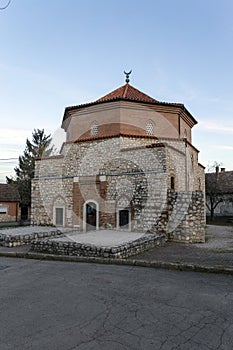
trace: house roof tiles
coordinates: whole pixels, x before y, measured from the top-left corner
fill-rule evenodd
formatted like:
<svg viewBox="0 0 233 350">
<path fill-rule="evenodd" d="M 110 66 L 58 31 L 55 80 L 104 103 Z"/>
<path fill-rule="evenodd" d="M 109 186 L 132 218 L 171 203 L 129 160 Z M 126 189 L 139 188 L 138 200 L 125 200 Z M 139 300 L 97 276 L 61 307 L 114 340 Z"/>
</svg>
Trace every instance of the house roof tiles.
<svg viewBox="0 0 233 350">
<path fill-rule="evenodd" d="M 215 184 L 217 180 L 219 190 L 224 194 L 233 194 L 233 171 L 220 171 L 217 175 L 216 171 L 215 173 L 207 173 L 205 174 L 206 178 L 206 181 L 211 184 Z"/>
<path fill-rule="evenodd" d="M 0 202 L 19 202 L 20 200 L 19 191 L 18 193 L 17 185 L 13 184 L 0 184 Z"/>
</svg>

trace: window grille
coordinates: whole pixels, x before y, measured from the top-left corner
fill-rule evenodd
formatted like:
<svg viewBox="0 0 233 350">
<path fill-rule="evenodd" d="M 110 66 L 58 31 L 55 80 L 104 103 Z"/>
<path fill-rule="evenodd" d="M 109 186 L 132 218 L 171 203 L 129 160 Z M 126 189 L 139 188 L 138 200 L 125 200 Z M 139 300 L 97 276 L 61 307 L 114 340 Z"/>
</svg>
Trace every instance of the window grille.
<svg viewBox="0 0 233 350">
<path fill-rule="evenodd" d="M 146 128 L 146 134 L 149 135 L 154 135 L 154 127 L 153 123 L 149 121 L 148 123 L 147 121 Z"/>
<path fill-rule="evenodd" d="M 98 126 L 97 122 L 94 122 L 92 125 L 91 132 L 92 136 L 98 136 Z"/>
</svg>

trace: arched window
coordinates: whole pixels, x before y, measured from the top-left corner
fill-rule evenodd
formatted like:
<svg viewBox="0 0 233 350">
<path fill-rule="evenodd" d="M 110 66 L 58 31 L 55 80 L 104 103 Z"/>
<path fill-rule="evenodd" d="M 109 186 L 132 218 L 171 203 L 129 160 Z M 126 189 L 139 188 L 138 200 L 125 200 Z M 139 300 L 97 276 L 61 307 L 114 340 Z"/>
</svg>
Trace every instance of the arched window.
<svg viewBox="0 0 233 350">
<path fill-rule="evenodd" d="M 98 124 L 96 121 L 92 123 L 91 130 L 91 135 L 94 136 L 98 136 Z"/>
<path fill-rule="evenodd" d="M 154 126 L 152 122 L 151 121 L 147 121 L 146 126 L 146 134 L 149 135 L 154 135 Z"/>
<path fill-rule="evenodd" d="M 194 157 L 192 153 L 191 155 L 191 160 L 192 168 L 194 165 Z"/>
<path fill-rule="evenodd" d="M 171 184 L 171 190 L 174 190 L 175 188 L 175 180 L 174 176 L 171 176 L 171 180 L 170 178 L 171 182 L 170 186 Z"/>
<path fill-rule="evenodd" d="M 187 130 L 185 128 L 184 133 L 184 138 L 188 139 L 187 138 Z"/>
</svg>

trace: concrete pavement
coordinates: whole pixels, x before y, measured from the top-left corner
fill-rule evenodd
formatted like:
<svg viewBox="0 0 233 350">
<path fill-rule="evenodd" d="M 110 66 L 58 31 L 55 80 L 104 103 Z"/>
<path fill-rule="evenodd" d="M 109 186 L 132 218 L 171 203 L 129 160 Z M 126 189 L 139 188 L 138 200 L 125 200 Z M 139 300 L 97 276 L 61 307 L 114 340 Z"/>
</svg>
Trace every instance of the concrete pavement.
<svg viewBox="0 0 233 350">
<path fill-rule="evenodd" d="M 232 350 L 233 338 L 233 283 L 232 276 L 182 272 L 157 269 L 139 268 L 132 266 L 121 266 L 90 264 L 83 264 L 21 259 L 12 259 L 0 257 L 0 310 L 1 316 L 0 339 L 0 350 L 7 350 L 143 350 Z"/>
</svg>

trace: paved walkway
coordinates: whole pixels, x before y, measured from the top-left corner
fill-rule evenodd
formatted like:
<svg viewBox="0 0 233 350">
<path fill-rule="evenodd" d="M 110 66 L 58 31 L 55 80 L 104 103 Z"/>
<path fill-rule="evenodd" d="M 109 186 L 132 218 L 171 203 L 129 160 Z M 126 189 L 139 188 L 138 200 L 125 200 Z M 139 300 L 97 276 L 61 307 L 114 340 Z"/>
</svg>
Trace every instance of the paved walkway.
<svg viewBox="0 0 233 350">
<path fill-rule="evenodd" d="M 163 247 L 155 248 L 145 252 L 135 257 L 136 260 L 159 261 L 178 263 L 195 264 L 209 266 L 233 267 L 233 226 L 220 226 L 208 225 L 207 228 L 206 239 L 206 243 L 198 244 L 190 244 L 169 242 Z"/>
<path fill-rule="evenodd" d="M 180 266 L 190 264 L 194 266 L 201 265 L 207 267 L 216 267 L 224 269 L 229 269 L 233 271 L 233 226 L 229 227 L 208 225 L 207 228 L 206 243 L 198 244 L 191 244 L 168 242 L 164 247 L 157 247 L 133 257 L 126 259 L 125 263 L 132 260 L 138 264 L 153 266 L 153 262 L 161 262 L 161 265 L 168 263 L 174 264 L 178 264 Z M 12 248 L 0 247 L 0 255 L 10 254 L 13 255 L 19 253 L 26 254 L 30 251 L 30 246 L 23 246 L 21 247 L 16 247 Z M 107 239 L 109 244 L 115 244 L 116 236 L 119 232 L 109 230 Z M 126 233 L 120 232 L 122 234 L 127 234 L 130 241 L 131 239 L 131 235 L 138 235 L 133 233 Z M 70 235 L 73 240 L 75 236 Z M 80 237 L 86 234 L 79 234 Z M 106 240 L 104 244 L 108 244 Z M 101 239 L 99 235 L 98 240 Z"/>
</svg>

